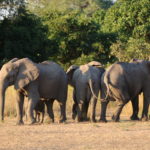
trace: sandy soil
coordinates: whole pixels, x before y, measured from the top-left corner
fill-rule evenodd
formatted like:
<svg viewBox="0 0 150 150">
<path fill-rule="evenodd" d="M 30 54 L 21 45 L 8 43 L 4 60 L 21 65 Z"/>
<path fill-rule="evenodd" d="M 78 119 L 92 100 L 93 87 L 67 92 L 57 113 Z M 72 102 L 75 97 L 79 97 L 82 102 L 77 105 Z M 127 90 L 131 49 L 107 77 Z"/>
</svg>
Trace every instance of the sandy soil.
<svg viewBox="0 0 150 150">
<path fill-rule="evenodd" d="M 114 123 L 110 121 L 107 123 L 92 123 L 88 122 L 82 123 L 75 123 L 70 120 L 63 124 L 54 123 L 54 124 L 31 125 L 15 126 L 15 120 L 7 118 L 5 122 L 0 124 L 0 150 L 150 150 L 150 121 L 148 122 L 133 121 L 125 120 L 118 123 Z"/>
</svg>

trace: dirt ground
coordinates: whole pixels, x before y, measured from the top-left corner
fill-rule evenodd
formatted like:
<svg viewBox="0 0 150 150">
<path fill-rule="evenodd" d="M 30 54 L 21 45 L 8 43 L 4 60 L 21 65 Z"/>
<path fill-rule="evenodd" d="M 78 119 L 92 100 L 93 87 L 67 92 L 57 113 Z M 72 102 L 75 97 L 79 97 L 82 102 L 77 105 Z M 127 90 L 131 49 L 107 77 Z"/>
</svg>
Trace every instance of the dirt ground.
<svg viewBox="0 0 150 150">
<path fill-rule="evenodd" d="M 75 123 L 70 119 L 64 124 L 60 124 L 56 123 L 52 124 L 32 125 L 15 126 L 15 120 L 13 119 L 6 118 L 4 123 L 0 123 L 0 150 L 150 150 L 150 121 L 146 122 L 134 121 L 130 121 L 125 119 L 118 123 L 115 123 L 109 120 L 108 123 L 92 123 L 88 122 L 82 123 Z"/>
</svg>

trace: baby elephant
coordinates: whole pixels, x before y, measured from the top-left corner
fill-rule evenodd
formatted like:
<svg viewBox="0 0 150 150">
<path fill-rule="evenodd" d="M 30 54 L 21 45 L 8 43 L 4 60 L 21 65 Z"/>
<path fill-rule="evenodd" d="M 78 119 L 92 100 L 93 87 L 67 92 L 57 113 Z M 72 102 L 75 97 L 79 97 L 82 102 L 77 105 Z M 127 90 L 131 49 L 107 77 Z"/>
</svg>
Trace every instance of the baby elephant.
<svg viewBox="0 0 150 150">
<path fill-rule="evenodd" d="M 34 110 L 35 110 L 35 118 L 37 122 L 43 123 L 45 111 L 45 101 L 47 100 L 40 100 L 37 104 Z M 41 121 L 40 118 L 41 114 L 42 116 Z"/>
</svg>

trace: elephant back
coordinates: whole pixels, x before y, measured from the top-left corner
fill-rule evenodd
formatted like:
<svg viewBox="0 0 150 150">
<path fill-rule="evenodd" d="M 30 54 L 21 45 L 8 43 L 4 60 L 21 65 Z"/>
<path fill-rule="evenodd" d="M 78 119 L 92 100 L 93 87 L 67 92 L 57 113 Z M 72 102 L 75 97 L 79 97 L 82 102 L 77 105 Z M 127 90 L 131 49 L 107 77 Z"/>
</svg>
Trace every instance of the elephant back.
<svg viewBox="0 0 150 150">
<path fill-rule="evenodd" d="M 53 98 L 60 99 L 61 95 L 65 95 L 63 96 L 66 97 L 67 89 L 67 76 L 65 72 L 57 63 L 53 62 L 46 61 L 38 64 L 38 67 L 40 71 L 39 81 L 39 89 L 41 97 L 46 98 Z"/>
</svg>

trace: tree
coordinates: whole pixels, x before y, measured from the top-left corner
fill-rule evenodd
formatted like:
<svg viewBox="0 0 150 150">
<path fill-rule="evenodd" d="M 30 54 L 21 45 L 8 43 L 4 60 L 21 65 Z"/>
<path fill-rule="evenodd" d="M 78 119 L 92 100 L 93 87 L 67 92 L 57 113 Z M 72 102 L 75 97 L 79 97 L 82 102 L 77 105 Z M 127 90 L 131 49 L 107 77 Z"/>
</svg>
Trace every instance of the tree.
<svg viewBox="0 0 150 150">
<path fill-rule="evenodd" d="M 49 2 L 48 0 L 38 0 L 38 7 L 34 7 L 35 5 L 30 10 L 38 15 L 43 19 L 43 23 L 48 26 L 49 34 L 49 39 L 51 42 L 49 49 L 49 58 L 58 62 L 62 64 L 70 64 L 79 60 L 81 62 L 78 58 L 82 56 L 84 57 L 84 60 L 95 59 L 94 56 L 99 60 L 106 63 L 106 59 L 109 59 L 110 62 L 112 58 L 110 55 L 110 50 L 109 48 L 112 42 L 115 41 L 116 37 L 114 34 L 105 33 L 101 32 L 101 25 L 103 21 L 105 14 L 105 10 L 100 7 L 94 0 L 69 0 L 55 1 L 53 0 Z"/>
<path fill-rule="evenodd" d="M 117 42 L 112 44 L 111 47 L 111 54 L 115 56 L 116 56 L 119 61 L 125 61 L 127 62 L 134 58 L 139 59 L 148 60 L 150 55 L 150 43 L 144 42 L 146 41 L 142 39 L 138 39 L 130 38 L 127 43 L 121 42 L 122 41 L 117 41 Z"/>
<path fill-rule="evenodd" d="M 47 56 L 46 51 L 48 47 L 48 42 L 47 33 L 48 31 L 46 26 L 45 26 L 41 23 L 41 19 L 34 15 L 29 13 L 25 9 L 21 8 L 19 8 L 24 10 L 20 10 L 19 9 L 20 13 L 18 16 L 11 18 L 13 19 L 6 18 L 0 22 L 0 49 L 1 49 L 0 56 L 1 63 L 2 63 L 14 57 L 22 58 L 23 57 L 28 57 L 37 62 L 47 59 Z"/>
<path fill-rule="evenodd" d="M 150 29 L 149 31 L 150 25 L 150 1 L 148 0 L 118 0 L 106 13 L 105 19 L 104 20 L 104 24 L 103 28 L 105 32 L 118 32 L 119 38 L 122 40 L 126 40 L 126 41 L 131 37 L 137 38 L 142 37 L 146 39 L 148 38 L 149 40 L 150 36 Z"/>
<path fill-rule="evenodd" d="M 118 0 L 106 13 L 103 26 L 102 25 L 102 29 L 104 32 L 115 33 L 118 35 L 118 42 L 113 44 L 111 48 L 112 50 L 112 54 L 118 57 L 119 60 L 124 61 L 128 61 L 133 57 L 140 59 L 148 59 L 150 52 L 150 46 L 149 48 L 150 40 L 150 1 L 148 0 Z"/>
</svg>

